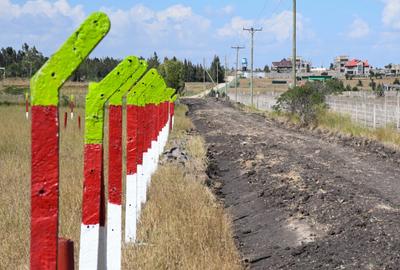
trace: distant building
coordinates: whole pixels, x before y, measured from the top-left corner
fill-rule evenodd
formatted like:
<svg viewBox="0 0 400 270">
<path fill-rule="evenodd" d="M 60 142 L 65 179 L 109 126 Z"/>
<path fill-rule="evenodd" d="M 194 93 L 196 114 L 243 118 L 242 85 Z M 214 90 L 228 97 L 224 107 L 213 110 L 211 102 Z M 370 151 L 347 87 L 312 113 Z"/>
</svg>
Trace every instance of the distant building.
<svg viewBox="0 0 400 270">
<path fill-rule="evenodd" d="M 336 72 L 341 73 L 345 73 L 345 66 L 348 61 L 349 61 L 349 57 L 347 56 L 339 56 L 334 59 L 333 67 Z"/>
<path fill-rule="evenodd" d="M 272 62 L 272 65 L 271 70 L 280 73 L 290 73 L 292 70 L 292 62 L 291 58 L 285 59 L 287 58 L 285 58 L 278 62 Z M 297 57 L 296 62 L 296 69 L 298 73 L 305 73 L 309 72 L 311 67 L 311 63 L 308 61 L 303 60 L 301 57 Z"/>
<path fill-rule="evenodd" d="M 370 66 L 367 60 L 365 61 L 360 60 L 356 59 L 352 59 L 345 64 L 345 74 L 350 75 L 356 76 L 360 76 L 369 75 L 370 71 Z"/>
<path fill-rule="evenodd" d="M 385 75 L 390 76 L 396 76 L 400 75 L 400 64 L 390 64 L 387 66 L 385 66 Z"/>
</svg>

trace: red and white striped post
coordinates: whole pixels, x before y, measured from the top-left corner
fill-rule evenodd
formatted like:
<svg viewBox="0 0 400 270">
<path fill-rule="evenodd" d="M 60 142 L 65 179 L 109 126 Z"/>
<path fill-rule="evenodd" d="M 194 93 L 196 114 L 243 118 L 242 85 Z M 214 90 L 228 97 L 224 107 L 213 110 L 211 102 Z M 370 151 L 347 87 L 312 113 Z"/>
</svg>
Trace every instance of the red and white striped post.
<svg viewBox="0 0 400 270">
<path fill-rule="evenodd" d="M 105 269 L 107 264 L 106 247 L 105 212 L 105 191 L 103 173 L 103 144 L 104 112 L 104 105 L 114 93 L 120 90 L 122 85 L 135 73 L 142 68 L 143 62 L 140 62 L 135 56 L 130 56 L 125 59 L 100 82 L 89 84 L 89 91 L 86 97 L 85 118 L 85 139 L 84 162 L 84 188 L 83 193 L 82 216 L 80 250 L 79 261 L 80 269 Z"/>
<path fill-rule="evenodd" d="M 70 113 L 71 121 L 74 117 L 74 109 L 75 105 L 74 96 L 75 95 L 71 94 L 70 99 L 69 105 L 70 107 Z"/>
<path fill-rule="evenodd" d="M 107 33 L 110 25 L 108 18 L 104 13 L 97 12 L 89 16 L 86 20 L 61 47 L 41 68 L 32 78 L 30 82 L 31 88 L 32 120 L 31 143 L 31 166 L 31 230 L 30 253 L 30 269 L 57 269 L 58 235 L 59 191 L 59 135 L 58 112 L 58 91 L 65 81 L 71 76 L 74 71 Z"/>
<path fill-rule="evenodd" d="M 29 119 L 29 95 L 27 91 L 25 94 L 25 113 L 26 119 Z"/>
<path fill-rule="evenodd" d="M 109 164 L 108 177 L 108 191 L 107 224 L 107 269 L 121 269 L 121 252 L 122 226 L 121 222 L 122 218 L 122 208 L 121 206 L 122 198 L 122 122 L 123 116 L 122 99 L 146 71 L 147 67 L 147 63 L 141 60 L 141 64 L 136 71 L 109 100 L 109 150 L 108 155 Z"/>
<path fill-rule="evenodd" d="M 138 174 L 142 172 L 142 153 L 144 145 L 144 120 L 145 116 L 143 108 L 144 103 L 145 105 L 144 94 L 152 88 L 154 82 L 160 78 L 157 72 L 154 68 L 148 71 L 145 75 L 131 90 L 127 95 L 126 99 L 127 107 L 127 136 L 126 165 L 127 169 L 126 186 L 126 199 L 125 232 L 125 243 L 131 243 L 136 241 L 136 237 L 138 214 L 140 205 L 139 196 L 139 187 L 142 191 L 142 183 L 138 183 Z"/>
</svg>

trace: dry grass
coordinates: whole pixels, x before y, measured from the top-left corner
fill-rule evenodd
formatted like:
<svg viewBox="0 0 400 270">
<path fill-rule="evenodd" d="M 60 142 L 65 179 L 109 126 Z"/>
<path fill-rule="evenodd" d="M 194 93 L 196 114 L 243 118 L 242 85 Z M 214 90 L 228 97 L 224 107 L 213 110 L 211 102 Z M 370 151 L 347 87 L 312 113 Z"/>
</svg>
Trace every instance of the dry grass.
<svg viewBox="0 0 400 270">
<path fill-rule="evenodd" d="M 385 144 L 396 148 L 400 147 L 400 133 L 396 129 L 396 128 L 390 125 L 382 128 L 373 129 L 364 127 L 357 123 L 353 122 L 349 116 L 327 111 L 323 111 L 318 115 L 317 124 L 318 128 L 326 129 L 348 135 L 356 137 L 360 137 L 367 138 L 379 141 Z"/>
<path fill-rule="evenodd" d="M 206 82 L 205 86 L 202 82 L 186 82 L 185 85 L 185 89 L 183 95 L 186 96 L 191 96 L 199 94 L 203 92 L 207 89 L 209 89 L 213 87 L 213 84 L 209 82 Z"/>
<path fill-rule="evenodd" d="M 380 142 L 390 147 L 398 149 L 400 146 L 400 134 L 394 125 L 389 125 L 385 127 L 377 128 L 376 129 L 365 127 L 360 124 L 353 121 L 349 115 L 329 111 L 325 110 L 321 110 L 318 114 L 315 122 L 312 127 L 322 130 L 327 130 L 332 132 L 355 137 L 372 139 Z M 299 116 L 288 113 L 268 112 L 266 116 L 282 121 L 286 121 L 298 125 L 300 124 Z"/>
<path fill-rule="evenodd" d="M 143 212 L 139 229 L 139 240 L 144 244 L 139 246 L 127 246 L 124 252 L 123 265 L 125 269 L 206 269 L 242 269 L 238 253 L 234 243 L 229 219 L 223 208 L 210 191 L 203 183 L 205 179 L 204 173 L 206 152 L 203 139 L 198 136 L 191 136 L 186 133 L 186 129 L 179 129 L 185 126 L 191 128 L 183 118 L 186 107 L 180 106 L 177 111 L 176 122 L 186 123 L 182 125 L 177 125 L 174 133 L 178 133 L 181 141 L 191 159 L 183 166 L 176 163 L 168 163 L 160 167 L 153 178 L 149 193 L 149 200 Z"/>
<path fill-rule="evenodd" d="M 180 265 L 186 269 L 217 269 L 236 269 L 231 264 L 238 261 L 230 230 L 228 219 L 224 214 L 222 208 L 215 200 L 206 187 L 201 184 L 202 171 L 195 174 L 175 165 L 160 168 L 154 179 L 150 193 L 150 200 L 142 220 L 141 235 L 150 245 L 136 248 L 134 253 L 125 250 L 124 269 L 165 269 L 172 264 L 171 269 L 176 269 L 175 265 Z M 30 189 L 30 122 L 26 120 L 23 106 L 0 106 L 0 191 L 0 269 L 29 269 Z M 75 243 L 75 262 L 78 263 L 79 237 L 80 230 L 83 169 L 83 130 L 78 130 L 76 117 L 72 123 L 69 118 L 67 129 L 60 127 L 60 236 L 72 239 Z M 196 164 L 191 167 L 204 170 L 205 150 L 200 148 L 202 138 L 195 138 L 190 144 L 188 152 L 195 157 Z M 186 132 L 179 129 L 189 129 L 193 127 L 189 119 L 183 119 L 186 109 L 177 107 L 175 139 L 183 138 Z M 82 116 L 82 128 L 84 124 L 83 109 L 79 108 L 75 111 Z M 66 107 L 60 110 L 61 126 Z M 200 263 L 209 261 L 210 268 Z M 134 268 L 139 265 L 147 267 Z M 153 265 L 164 265 L 158 268 Z"/>
<path fill-rule="evenodd" d="M 0 206 L 0 255 L 0 269 L 28 269 L 29 261 L 30 204 L 30 121 L 25 120 L 24 106 L 0 106 L 0 122 L 2 126 L 0 130 Z M 76 119 L 74 122 L 69 122 L 67 129 L 61 128 L 60 141 L 60 235 L 72 239 L 78 244 L 81 212 L 81 194 L 83 174 L 82 160 L 83 148 L 83 131 L 78 131 Z M 60 115 L 63 115 L 64 110 L 60 110 Z M 78 250 L 77 244 L 74 250 Z M 82 111 L 77 111 L 82 115 Z"/>
</svg>

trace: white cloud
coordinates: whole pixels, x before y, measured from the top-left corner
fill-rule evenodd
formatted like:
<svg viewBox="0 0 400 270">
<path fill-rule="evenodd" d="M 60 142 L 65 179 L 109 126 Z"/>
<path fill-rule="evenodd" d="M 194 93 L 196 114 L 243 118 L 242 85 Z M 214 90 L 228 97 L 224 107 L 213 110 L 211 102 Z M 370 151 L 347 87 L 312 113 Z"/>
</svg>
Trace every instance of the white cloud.
<svg viewBox="0 0 400 270">
<path fill-rule="evenodd" d="M 263 33 L 267 33 L 268 39 L 275 41 L 283 42 L 291 38 L 292 24 L 292 11 L 286 10 L 280 13 L 272 15 L 270 18 L 261 19 L 257 21 L 245 19 L 241 17 L 233 17 L 230 22 L 226 24 L 222 27 L 217 30 L 218 36 L 223 38 L 227 37 L 231 37 L 240 36 L 244 34 L 243 27 L 255 26 L 263 28 Z M 304 28 L 304 19 L 302 15 L 298 13 L 297 18 L 297 30 L 300 36 L 305 33 Z"/>
<path fill-rule="evenodd" d="M 385 5 L 382 14 L 382 20 L 385 25 L 391 27 L 395 29 L 400 29 L 400 0 L 381 0 L 383 1 Z"/>
<path fill-rule="evenodd" d="M 351 25 L 350 24 L 350 29 L 348 33 L 348 37 L 355 39 L 366 37 L 370 32 L 370 28 L 368 23 L 362 19 L 360 18 L 355 18 Z"/>
<path fill-rule="evenodd" d="M 3 46 L 11 46 L 18 48 L 25 42 L 31 45 L 35 45 L 46 54 L 49 54 L 58 48 L 67 37 L 85 17 L 85 13 L 81 5 L 77 5 L 73 6 L 69 4 L 67 0 L 59 0 L 55 1 L 45 0 L 34 0 L 28 1 L 22 4 L 15 4 L 8 0 L 0 0 L 0 24 L 2 28 L 2 33 L 0 36 L 0 44 Z"/>
<path fill-rule="evenodd" d="M 223 7 L 221 11 L 223 12 L 221 13 L 228 15 L 232 14 L 234 10 L 234 6 L 230 5 L 227 5 Z"/>
<path fill-rule="evenodd" d="M 252 20 L 247 20 L 242 18 L 242 17 L 237 16 L 232 18 L 230 22 L 226 24 L 222 27 L 217 30 L 217 35 L 224 38 L 227 37 L 234 37 L 239 35 L 243 35 L 243 27 L 250 27 L 255 22 Z"/>
<path fill-rule="evenodd" d="M 109 36 L 106 41 L 109 47 L 117 47 L 121 44 L 134 44 L 135 46 L 131 48 L 131 52 L 138 52 L 144 54 L 145 56 L 149 54 L 148 50 L 153 51 L 162 51 L 167 45 L 169 49 L 173 48 L 178 51 L 183 50 L 200 48 L 205 45 L 211 22 L 210 20 L 193 12 L 192 7 L 181 5 L 174 5 L 162 10 L 153 10 L 143 5 L 136 5 L 127 10 L 117 9 L 102 8 L 109 16 L 112 23 L 112 27 Z"/>
</svg>

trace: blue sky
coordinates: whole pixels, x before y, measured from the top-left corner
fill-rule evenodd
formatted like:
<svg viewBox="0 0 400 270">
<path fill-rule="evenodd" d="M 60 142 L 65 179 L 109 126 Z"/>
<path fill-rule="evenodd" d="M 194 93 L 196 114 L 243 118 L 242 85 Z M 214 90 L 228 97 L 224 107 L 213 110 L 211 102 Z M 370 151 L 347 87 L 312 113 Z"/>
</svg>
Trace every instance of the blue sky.
<svg viewBox="0 0 400 270">
<path fill-rule="evenodd" d="M 250 57 L 250 39 L 248 33 L 241 30 L 243 26 L 263 27 L 264 31 L 256 34 L 255 43 L 255 66 L 260 67 L 291 55 L 291 10 L 292 0 L 212 1 L 178 1 L 168 0 L 138 1 L 128 0 L 121 1 L 101 0 L 97 1 L 59 0 L 33 0 L 29 1 L 17 0 L 0 0 L 0 24 L 2 28 L 0 36 L 0 47 L 11 46 L 18 48 L 25 42 L 35 46 L 47 55 L 55 51 L 69 35 L 89 13 L 100 10 L 105 11 L 111 19 L 112 29 L 108 35 L 92 54 L 92 56 L 110 56 L 122 58 L 127 55 L 140 55 L 148 58 L 156 50 L 160 57 L 175 55 L 179 58 L 187 58 L 195 62 L 201 62 L 204 56 L 209 63 L 214 54 L 227 57 L 229 66 L 234 65 L 234 51 L 229 48 L 233 45 L 243 45 L 247 48 L 241 51 L 241 57 Z M 400 0 L 298 0 L 298 54 L 311 61 L 314 66 L 328 66 L 335 56 L 344 54 L 356 58 L 369 60 L 373 66 L 382 66 L 389 63 L 400 63 Z"/>
</svg>

